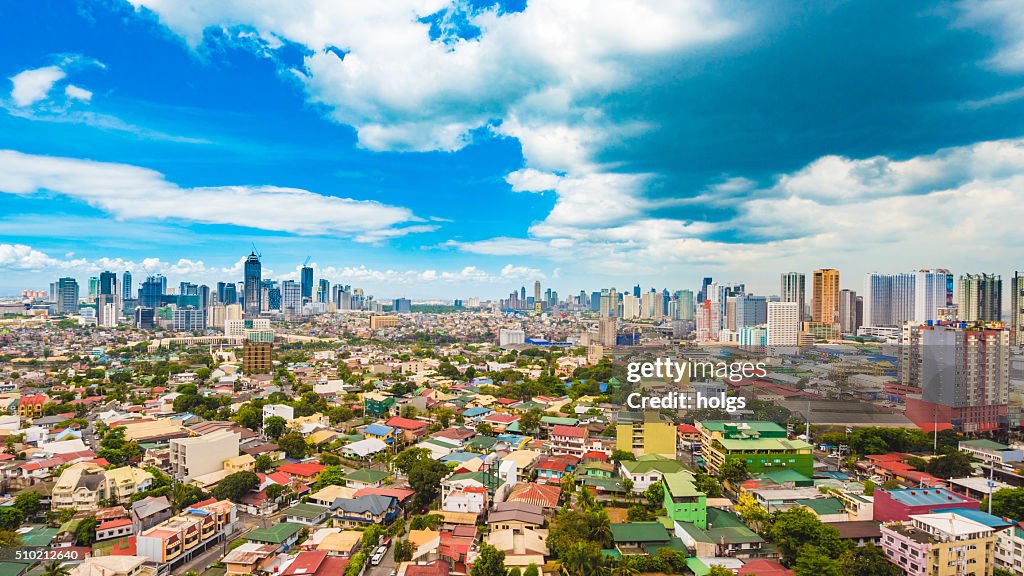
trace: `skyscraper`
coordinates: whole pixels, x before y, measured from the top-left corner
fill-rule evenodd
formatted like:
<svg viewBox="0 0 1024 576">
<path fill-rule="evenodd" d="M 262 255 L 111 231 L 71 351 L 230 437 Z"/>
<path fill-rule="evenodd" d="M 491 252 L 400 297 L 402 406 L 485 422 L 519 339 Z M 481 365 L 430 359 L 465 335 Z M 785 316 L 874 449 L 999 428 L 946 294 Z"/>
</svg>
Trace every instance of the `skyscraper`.
<svg viewBox="0 0 1024 576">
<path fill-rule="evenodd" d="M 301 270 L 301 297 L 303 303 L 312 301 L 314 278 L 313 268 L 309 266 L 303 266 Z"/>
<path fill-rule="evenodd" d="M 797 272 L 789 272 L 781 274 L 781 302 L 796 302 L 799 308 L 801 321 L 806 318 L 805 274 Z"/>
<path fill-rule="evenodd" d="M 839 288 L 840 272 L 835 269 L 818 269 L 813 272 L 812 315 L 812 321 L 821 323 L 832 324 L 838 323 L 839 311 Z"/>
<path fill-rule="evenodd" d="M 958 319 L 964 321 L 1001 321 L 1002 285 L 1001 276 L 992 274 L 968 274 L 961 275 L 958 282 L 957 313 Z"/>
<path fill-rule="evenodd" d="M 99 293 L 99 277 L 89 277 L 88 292 L 87 298 L 90 303 L 94 303 Z"/>
<path fill-rule="evenodd" d="M 163 288 L 165 279 L 157 276 L 148 276 L 139 288 L 139 305 L 146 308 L 155 309 L 162 306 L 163 296 Z"/>
<path fill-rule="evenodd" d="M 839 321 L 841 334 L 855 334 L 858 327 L 857 317 L 858 297 L 856 292 L 846 289 L 840 290 L 840 304 Z"/>
<path fill-rule="evenodd" d="M 98 282 L 98 294 L 96 298 L 97 308 L 97 325 L 109 327 L 116 326 L 121 315 L 121 299 L 119 293 L 119 284 L 116 272 L 105 271 L 100 274 Z"/>
<path fill-rule="evenodd" d="M 767 321 L 767 298 L 763 296 L 758 296 L 742 294 L 735 297 L 735 330 L 738 330 L 745 326 L 753 326 L 763 324 Z"/>
<path fill-rule="evenodd" d="M 244 279 L 245 283 L 244 298 L 244 302 L 246 317 L 255 318 L 259 316 L 262 309 L 261 266 L 259 257 L 253 251 L 247 258 L 244 264 Z"/>
<path fill-rule="evenodd" d="M 916 271 L 914 309 L 914 321 L 919 324 L 924 324 L 928 322 L 938 320 L 938 309 L 943 308 L 952 303 L 948 298 L 947 290 L 950 274 L 948 270 L 925 270 Z"/>
<path fill-rule="evenodd" d="M 287 315 L 298 315 L 301 311 L 302 304 L 301 289 L 299 284 L 292 280 L 286 280 L 281 282 L 281 307 L 283 312 Z"/>
<path fill-rule="evenodd" d="M 534 286 L 534 304 L 536 309 L 540 310 L 542 306 L 541 286 L 540 280 L 536 280 Z"/>
<path fill-rule="evenodd" d="M 69 277 L 59 278 L 56 284 L 56 305 L 58 314 L 78 314 L 79 286 L 76 279 Z"/>
<path fill-rule="evenodd" d="M 1009 324 L 1011 333 L 1010 338 L 1011 344 L 1016 345 L 1024 344 L 1024 276 L 1019 272 L 1015 272 L 1011 279 L 1010 312 Z"/>
<path fill-rule="evenodd" d="M 799 305 L 795 302 L 767 302 L 767 330 L 766 345 L 770 347 L 777 346 L 790 347 L 798 345 L 800 326 L 800 320 Z"/>
<path fill-rule="evenodd" d="M 318 289 L 316 295 L 316 301 L 325 304 L 329 303 L 330 293 L 330 284 L 329 280 L 325 278 L 321 278 L 318 283 Z"/>
<path fill-rule="evenodd" d="M 695 300 L 693 291 L 686 289 L 678 292 L 677 316 L 679 320 L 693 320 L 695 311 Z"/>
<path fill-rule="evenodd" d="M 121 292 L 122 302 L 122 307 L 124 299 L 130 299 L 132 296 L 132 276 L 131 272 L 126 270 L 122 275 L 122 288 Z"/>
<path fill-rule="evenodd" d="M 697 303 L 703 303 L 708 297 L 707 291 L 708 287 L 713 281 L 712 277 L 704 277 L 702 281 L 701 287 L 698 293 L 697 298 Z"/>
</svg>

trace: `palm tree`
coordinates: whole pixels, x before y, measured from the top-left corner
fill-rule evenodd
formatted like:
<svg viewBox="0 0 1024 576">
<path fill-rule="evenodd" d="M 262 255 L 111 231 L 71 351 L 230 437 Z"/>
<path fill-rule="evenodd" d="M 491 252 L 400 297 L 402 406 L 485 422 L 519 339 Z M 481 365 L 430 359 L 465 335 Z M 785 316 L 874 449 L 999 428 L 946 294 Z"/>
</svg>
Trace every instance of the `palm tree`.
<svg viewBox="0 0 1024 576">
<path fill-rule="evenodd" d="M 630 564 L 624 562 L 620 562 L 611 572 L 611 576 L 639 576 L 640 572 Z"/>
<path fill-rule="evenodd" d="M 590 576 L 604 573 L 607 569 L 601 557 L 601 552 L 594 543 L 580 541 L 574 543 L 566 550 L 561 559 L 560 571 L 563 576 Z"/>
<path fill-rule="evenodd" d="M 589 510 L 596 505 L 596 500 L 592 492 L 584 485 L 579 492 L 577 503 L 580 509 L 585 510 Z"/>
<path fill-rule="evenodd" d="M 623 490 L 625 490 L 626 494 L 630 501 L 633 501 L 634 497 L 633 490 L 634 486 L 634 482 L 627 478 L 622 481 Z"/>
<path fill-rule="evenodd" d="M 610 528 L 611 523 L 607 511 L 602 508 L 595 513 L 591 519 L 590 531 L 589 532 L 590 540 L 597 543 L 602 548 L 606 548 L 610 547 L 613 541 L 612 532 Z"/>
<path fill-rule="evenodd" d="M 68 576 L 69 570 L 60 562 L 55 560 L 48 563 L 45 568 L 41 576 Z"/>
</svg>

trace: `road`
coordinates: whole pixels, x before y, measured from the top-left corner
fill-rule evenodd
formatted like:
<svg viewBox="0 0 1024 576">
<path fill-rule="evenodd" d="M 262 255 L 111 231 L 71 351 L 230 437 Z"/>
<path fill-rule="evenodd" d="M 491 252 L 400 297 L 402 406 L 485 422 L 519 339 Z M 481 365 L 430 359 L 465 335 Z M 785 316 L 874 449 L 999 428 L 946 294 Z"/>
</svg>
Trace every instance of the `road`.
<svg viewBox="0 0 1024 576">
<path fill-rule="evenodd" d="M 258 521 L 253 516 L 239 514 L 234 533 L 227 538 L 227 543 L 219 543 L 211 546 L 205 551 L 195 556 L 172 570 L 172 574 L 181 575 L 192 569 L 201 575 L 210 565 L 225 557 L 227 548 L 231 542 L 240 538 L 245 534 L 259 526 Z"/>
<path fill-rule="evenodd" d="M 394 560 L 393 547 L 390 544 L 380 565 L 376 566 L 369 566 L 363 576 L 389 576 L 396 567 L 396 564 Z M 369 565 L 369 557 L 367 557 L 367 562 Z"/>
</svg>

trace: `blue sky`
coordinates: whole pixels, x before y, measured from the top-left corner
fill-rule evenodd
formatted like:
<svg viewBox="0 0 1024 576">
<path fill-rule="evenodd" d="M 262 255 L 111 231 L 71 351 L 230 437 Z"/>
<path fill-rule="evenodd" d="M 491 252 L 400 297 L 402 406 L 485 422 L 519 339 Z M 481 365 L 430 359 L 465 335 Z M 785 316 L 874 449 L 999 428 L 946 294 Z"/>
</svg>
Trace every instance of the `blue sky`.
<svg viewBox="0 0 1024 576">
<path fill-rule="evenodd" d="M 607 286 L 695 287 L 703 275 L 775 293 L 779 271 L 839 267 L 847 287 L 857 288 L 864 272 L 946 267 L 958 272 L 1010 272 L 1019 267 L 1024 180 L 1024 17 L 1010 0 L 927 3 L 855 2 L 751 2 L 596 0 L 587 3 L 396 0 L 385 2 L 306 0 L 267 7 L 256 1 L 98 0 L 0 4 L 0 219 L 0 293 L 41 286 L 63 274 L 85 278 L 105 268 L 208 282 L 240 279 L 239 261 L 255 241 L 274 277 L 288 278 L 308 255 L 329 279 L 361 286 L 383 297 L 498 297 L 537 278 L 565 294 Z"/>
</svg>

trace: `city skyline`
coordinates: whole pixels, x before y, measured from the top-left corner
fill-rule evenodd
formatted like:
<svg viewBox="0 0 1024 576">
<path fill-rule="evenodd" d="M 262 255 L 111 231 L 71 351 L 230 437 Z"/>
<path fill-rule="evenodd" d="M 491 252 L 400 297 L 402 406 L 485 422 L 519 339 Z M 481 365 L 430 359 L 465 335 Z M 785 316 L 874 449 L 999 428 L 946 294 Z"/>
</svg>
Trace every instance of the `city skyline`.
<svg viewBox="0 0 1024 576">
<path fill-rule="evenodd" d="M 3 6 L 6 48 L 0 55 L 0 272 L 0 293 L 41 286 L 69 272 L 83 277 L 130 262 L 168 275 L 223 276 L 252 240 L 269 254 L 264 266 L 286 278 L 311 253 L 315 268 L 337 270 L 337 279 L 379 291 L 405 281 L 422 299 L 456 293 L 499 297 L 508 285 L 540 279 L 568 291 L 584 277 L 592 285 L 694 286 L 703 276 L 742 281 L 764 293 L 782 271 L 834 267 L 849 275 L 940 267 L 956 271 L 1012 273 L 1021 243 L 1024 95 L 1019 22 L 1008 3 L 969 1 L 929 8 L 870 3 L 789 7 L 696 1 L 667 6 L 634 2 L 575 12 L 555 2 L 402 2 L 360 10 L 330 3 L 306 15 L 237 3 L 229 7 L 137 0 L 72 6 L 57 1 Z"/>
</svg>

